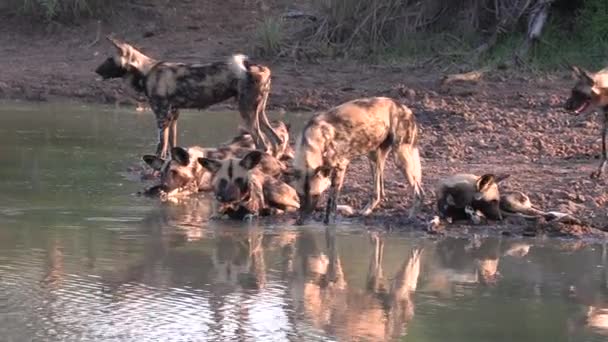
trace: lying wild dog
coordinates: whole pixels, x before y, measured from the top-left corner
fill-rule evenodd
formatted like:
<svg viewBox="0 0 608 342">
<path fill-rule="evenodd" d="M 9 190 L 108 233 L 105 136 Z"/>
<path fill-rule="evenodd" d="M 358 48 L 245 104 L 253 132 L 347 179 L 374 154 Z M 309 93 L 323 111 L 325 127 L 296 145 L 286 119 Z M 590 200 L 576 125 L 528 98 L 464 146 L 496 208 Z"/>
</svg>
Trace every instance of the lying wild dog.
<svg viewBox="0 0 608 342">
<path fill-rule="evenodd" d="M 197 160 L 208 155 L 210 151 L 204 148 L 196 146 L 186 148 L 178 147 L 172 148 L 170 158 L 165 160 L 155 155 L 144 155 L 142 158 L 152 169 L 160 173 L 160 184 L 145 191 L 146 195 L 153 196 L 160 195 L 161 197 L 188 196 L 201 191 L 210 191 L 211 174 L 200 165 Z"/>
<path fill-rule="evenodd" d="M 480 177 L 472 174 L 457 174 L 441 180 L 436 192 L 437 202 L 437 208 L 442 218 L 446 218 L 450 221 L 471 219 L 477 222 L 479 213 L 485 217 L 492 220 L 502 220 L 500 208 L 500 196 L 498 188 L 498 183 L 510 176 L 508 175 L 498 177 L 492 174 L 486 174 Z"/>
<path fill-rule="evenodd" d="M 145 194 L 151 196 L 159 195 L 163 198 L 180 197 L 188 196 L 203 191 L 208 191 L 212 190 L 211 181 L 212 183 L 213 174 L 199 164 L 198 159 L 204 157 L 222 160 L 239 156 L 243 156 L 253 150 L 232 145 L 227 145 L 217 149 L 194 146 L 188 148 L 176 147 L 171 150 L 171 158 L 166 160 L 160 158 L 155 155 L 144 155 L 143 160 L 153 169 L 160 173 L 160 184 L 147 190 Z M 262 173 L 272 176 L 277 177 L 282 173 L 285 168 L 283 163 L 271 155 L 263 152 L 258 167 Z"/>
<path fill-rule="evenodd" d="M 258 167 L 264 155 L 261 151 L 253 150 L 242 158 L 232 158 L 221 160 L 202 157 L 197 161 L 206 169 L 213 174 L 213 190 L 215 197 L 215 217 L 227 215 L 231 218 L 240 219 L 247 217 L 266 214 L 273 209 L 285 211 L 291 211 L 299 208 L 298 198 L 295 190 L 285 183 L 264 173 Z"/>
<path fill-rule="evenodd" d="M 327 188 L 331 188 L 326 208 L 324 222 L 328 223 L 331 215 L 336 215 L 337 200 L 343 184 L 347 166 L 353 158 L 363 155 L 368 155 L 374 180 L 374 195 L 360 214 L 368 216 L 384 197 L 384 165 L 389 152 L 393 151 L 397 164 L 414 191 L 415 203 L 409 215 L 414 215 L 424 195 L 421 183 L 421 167 L 417 141 L 417 126 L 414 115 L 410 109 L 394 100 L 386 97 L 375 97 L 353 100 L 315 116 L 306 125 L 301 136 L 296 142 L 296 152 L 294 160 L 294 169 L 292 182 L 298 193 L 301 205 L 299 223 L 303 222 L 315 208 L 320 196 Z"/>
<path fill-rule="evenodd" d="M 574 220 L 570 215 L 557 212 L 545 212 L 533 206 L 528 196 L 520 192 L 512 192 L 501 196 L 498 185 L 501 181 L 509 177 L 509 175 L 496 176 L 492 174 L 486 174 L 480 177 L 472 174 L 457 174 L 441 180 L 436 192 L 437 200 L 437 208 L 441 218 L 445 218 L 450 222 L 454 220 L 470 220 L 478 224 L 482 217 L 496 221 L 502 220 L 505 216 L 515 216 L 527 219 L 534 219 L 543 216 L 546 220 L 563 219 Z"/>
<path fill-rule="evenodd" d="M 234 97 L 238 100 L 239 111 L 248 129 L 252 134 L 259 149 L 269 151 L 265 134 L 270 135 L 272 146 L 280 146 L 284 143 L 270 125 L 265 112 L 266 104 L 270 89 L 270 69 L 264 66 L 250 63 L 245 55 L 234 55 L 228 61 L 208 64 L 189 64 L 158 61 L 146 55 L 127 43 L 108 37 L 116 49 L 116 54 L 106 60 L 94 71 L 105 79 L 114 78 L 126 78 L 134 89 L 143 93 L 147 96 L 151 109 L 154 111 L 159 132 L 156 155 L 166 159 L 169 147 L 177 147 L 177 121 L 179 114 L 179 109 L 192 108 L 202 109 Z"/>
<path fill-rule="evenodd" d="M 284 161 L 293 159 L 293 150 L 289 144 L 289 133 L 290 125 L 277 120 L 270 123 L 270 124 L 277 134 L 283 143 L 277 147 L 274 156 Z M 247 129 L 248 128 L 239 127 L 239 135 L 226 143 L 220 144 L 219 148 L 227 147 L 249 149 L 251 150 L 256 149 L 253 138 Z"/>
<path fill-rule="evenodd" d="M 608 161 L 608 68 L 602 70 L 594 74 L 576 66 L 571 67 L 578 79 L 578 81 L 571 91 L 571 94 L 564 106 L 566 110 L 572 111 L 575 115 L 586 114 L 601 109 L 603 113 L 602 148 L 601 162 L 599 168 L 591 174 L 591 178 L 599 178 L 604 174 Z"/>
</svg>

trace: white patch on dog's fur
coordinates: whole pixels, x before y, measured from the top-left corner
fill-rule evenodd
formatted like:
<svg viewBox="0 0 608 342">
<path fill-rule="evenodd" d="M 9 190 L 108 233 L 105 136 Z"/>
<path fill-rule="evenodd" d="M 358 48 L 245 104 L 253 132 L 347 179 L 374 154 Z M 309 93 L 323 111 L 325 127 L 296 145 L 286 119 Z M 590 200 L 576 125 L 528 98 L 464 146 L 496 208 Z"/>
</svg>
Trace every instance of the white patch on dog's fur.
<svg viewBox="0 0 608 342">
<path fill-rule="evenodd" d="M 242 79 L 246 76 L 248 71 L 245 65 L 245 61 L 248 60 L 248 56 L 247 56 L 243 54 L 238 54 L 231 56 L 228 61 L 228 64 L 231 70 L 237 77 L 237 78 Z"/>
</svg>

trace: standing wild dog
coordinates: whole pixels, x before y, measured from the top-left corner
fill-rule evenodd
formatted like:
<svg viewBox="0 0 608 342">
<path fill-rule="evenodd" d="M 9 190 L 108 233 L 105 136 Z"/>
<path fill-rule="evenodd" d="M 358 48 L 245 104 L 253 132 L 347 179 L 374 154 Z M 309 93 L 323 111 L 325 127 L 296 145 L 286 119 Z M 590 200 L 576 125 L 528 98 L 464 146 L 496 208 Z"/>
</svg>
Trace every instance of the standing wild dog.
<svg viewBox="0 0 608 342">
<path fill-rule="evenodd" d="M 389 152 L 393 151 L 397 164 L 414 191 L 415 203 L 410 212 L 410 216 L 414 215 L 424 195 L 421 183 L 421 167 L 417 141 L 417 126 L 414 115 L 410 109 L 394 100 L 386 97 L 374 97 L 353 100 L 315 116 L 306 124 L 301 136 L 296 142 L 296 151 L 294 162 L 293 183 L 300 197 L 300 224 L 304 221 L 314 209 L 320 196 L 327 188 L 331 188 L 326 208 L 324 222 L 328 223 L 331 215 L 336 215 L 337 202 L 343 183 L 347 166 L 352 159 L 361 155 L 368 155 L 374 180 L 374 195 L 360 214 L 368 216 L 384 197 L 384 165 Z"/>
<path fill-rule="evenodd" d="M 270 125 L 265 112 L 266 104 L 270 89 L 270 69 L 264 66 L 250 63 L 245 55 L 235 55 L 225 62 L 218 62 L 207 64 L 194 64 L 174 63 L 159 61 L 147 56 L 129 44 L 107 37 L 116 49 L 116 54 L 106 59 L 95 71 L 105 79 L 112 78 L 126 78 L 137 91 L 144 92 L 155 115 L 159 132 L 156 155 L 166 159 L 169 147 L 177 147 L 177 121 L 180 109 L 191 108 L 202 109 L 234 97 L 238 100 L 239 111 L 249 131 L 253 136 L 257 147 L 264 151 L 269 151 L 265 134 L 270 134 L 272 146 L 282 146 L 283 142 Z"/>
<path fill-rule="evenodd" d="M 603 113 L 602 148 L 601 162 L 599 168 L 591 174 L 591 178 L 599 178 L 604 174 L 608 161 L 608 68 L 593 74 L 579 67 L 573 66 L 571 67 L 578 79 L 578 81 L 571 91 L 571 94 L 565 104 L 565 109 L 574 112 L 575 115 L 586 114 L 596 110 L 601 109 Z"/>
<path fill-rule="evenodd" d="M 274 209 L 289 211 L 299 208 L 298 198 L 295 190 L 285 183 L 261 171 L 258 166 L 262 160 L 263 152 L 255 150 L 250 152 L 242 158 L 232 158 L 221 160 L 206 158 L 199 158 L 198 162 L 206 169 L 213 174 L 213 191 L 216 199 L 215 204 L 216 208 L 214 215 L 221 216 L 225 214 L 232 218 L 240 219 L 265 213 L 269 210 Z"/>
</svg>

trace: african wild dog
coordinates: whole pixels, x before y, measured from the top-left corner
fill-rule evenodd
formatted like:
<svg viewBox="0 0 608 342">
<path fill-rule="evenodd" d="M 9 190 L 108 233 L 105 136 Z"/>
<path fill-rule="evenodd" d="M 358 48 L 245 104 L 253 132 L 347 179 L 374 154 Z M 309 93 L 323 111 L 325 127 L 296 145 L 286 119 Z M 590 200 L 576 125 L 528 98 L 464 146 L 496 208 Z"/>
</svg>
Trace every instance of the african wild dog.
<svg viewBox="0 0 608 342">
<path fill-rule="evenodd" d="M 280 138 L 283 143 L 277 149 L 274 155 L 280 160 L 285 161 L 293 159 L 293 150 L 289 144 L 290 135 L 289 134 L 290 125 L 278 120 L 276 121 L 271 121 L 270 124 Z M 233 150 L 238 149 L 247 149 L 251 150 L 256 149 L 254 141 L 252 136 L 247 129 L 248 128 L 239 127 L 239 135 L 227 142 L 220 144 L 218 148 L 221 149 L 227 147 Z"/>
<path fill-rule="evenodd" d="M 194 146 L 188 148 L 176 147 L 171 150 L 171 159 L 165 160 L 160 158 L 155 155 L 144 155 L 143 160 L 153 169 L 160 173 L 160 184 L 146 191 L 145 194 L 151 196 L 160 195 L 167 198 L 188 196 L 198 192 L 212 190 L 211 184 L 213 176 L 212 173 L 200 165 L 197 158 L 212 158 L 220 160 L 237 157 L 241 157 L 254 150 L 249 148 L 238 146 L 244 141 L 242 140 L 229 145 L 220 146 L 219 148 L 205 148 Z M 263 153 L 258 167 L 262 173 L 274 177 L 279 177 L 286 168 L 284 163 L 267 153 Z"/>
<path fill-rule="evenodd" d="M 374 97 L 353 100 L 315 116 L 306 124 L 301 136 L 297 141 L 292 182 L 300 197 L 300 216 L 297 222 L 302 223 L 314 209 L 320 196 L 328 188 L 332 188 L 327 203 L 324 222 L 328 223 L 331 215 L 336 215 L 337 200 L 343 184 L 347 166 L 352 159 L 361 155 L 368 155 L 374 182 L 374 195 L 360 214 L 368 216 L 384 197 L 384 165 L 389 152 L 393 151 L 397 164 L 414 191 L 415 203 L 410 212 L 410 216 L 414 215 L 424 195 L 421 182 L 421 167 L 417 141 L 417 126 L 414 115 L 410 109 L 394 100 L 386 97 Z"/>
<path fill-rule="evenodd" d="M 116 49 L 116 54 L 106 59 L 95 71 L 105 79 L 112 78 L 126 78 L 133 88 L 146 94 L 151 108 L 154 111 L 159 132 L 156 155 L 165 159 L 169 148 L 177 147 L 177 121 L 180 109 L 191 108 L 203 109 L 233 97 L 237 98 L 239 111 L 248 129 L 253 135 L 257 147 L 264 151 L 269 151 L 268 143 L 265 134 L 270 135 L 272 146 L 281 146 L 283 142 L 270 125 L 265 112 L 266 104 L 270 89 L 270 69 L 264 66 L 250 63 L 245 55 L 235 55 L 226 61 L 207 64 L 189 64 L 158 61 L 146 55 L 127 43 L 108 37 Z"/>
<path fill-rule="evenodd" d="M 566 110 L 572 111 L 576 115 L 589 113 L 596 110 L 601 109 L 603 113 L 602 148 L 601 162 L 599 168 L 591 174 L 591 178 L 599 178 L 604 174 L 608 161 L 608 68 L 602 70 L 594 74 L 576 66 L 570 66 L 578 79 L 578 81 L 571 91 L 571 94 L 564 106 Z"/>
<path fill-rule="evenodd" d="M 221 216 L 225 214 L 232 218 L 240 219 L 250 216 L 265 214 L 270 210 L 276 209 L 284 211 L 290 211 L 299 208 L 298 198 L 295 190 L 285 183 L 264 173 L 257 167 L 262 160 L 263 155 L 261 151 L 253 150 L 242 158 L 232 158 L 221 160 L 206 158 L 198 158 L 199 163 L 214 175 L 213 180 L 213 190 L 215 197 L 215 217 Z"/>
<path fill-rule="evenodd" d="M 555 212 L 547 212 L 534 208 L 528 196 L 521 192 L 516 191 L 500 195 L 498 184 L 510 175 L 504 175 L 496 176 L 492 174 L 486 174 L 480 177 L 472 174 L 456 174 L 441 180 L 436 191 L 437 201 L 437 208 L 441 217 L 446 219 L 450 222 L 454 220 L 470 220 L 478 224 L 482 217 L 496 221 L 502 220 L 506 217 L 514 216 L 527 219 L 532 219 L 543 217 L 547 220 L 564 218 L 566 214 Z"/>
<path fill-rule="evenodd" d="M 436 191 L 437 203 L 437 208 L 442 218 L 447 218 L 449 221 L 471 219 L 478 222 L 480 214 L 489 219 L 494 220 L 502 220 L 500 208 L 500 196 L 498 187 L 498 183 L 510 176 L 504 175 L 498 177 L 492 174 L 486 174 L 480 177 L 472 174 L 457 174 L 441 180 Z"/>
<path fill-rule="evenodd" d="M 144 155 L 142 158 L 150 167 L 160 173 L 160 184 L 146 191 L 146 195 L 158 195 L 170 197 L 180 196 L 187 196 L 202 191 L 210 191 L 211 174 L 198 163 L 197 159 L 208 155 L 211 150 L 195 146 L 187 148 L 177 147 L 172 148 L 170 159 L 165 160 L 155 155 Z"/>
</svg>

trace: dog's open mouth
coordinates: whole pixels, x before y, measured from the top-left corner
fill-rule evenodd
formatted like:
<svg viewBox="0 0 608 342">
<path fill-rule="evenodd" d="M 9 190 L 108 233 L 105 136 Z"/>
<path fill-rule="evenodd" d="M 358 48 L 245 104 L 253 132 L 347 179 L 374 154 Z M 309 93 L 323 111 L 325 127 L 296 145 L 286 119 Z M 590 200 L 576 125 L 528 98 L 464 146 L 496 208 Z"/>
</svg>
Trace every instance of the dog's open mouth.
<svg viewBox="0 0 608 342">
<path fill-rule="evenodd" d="M 578 108 L 574 110 L 574 114 L 577 115 L 581 114 L 583 112 L 589 107 L 590 103 L 590 101 L 586 100 L 588 101 L 584 101 Z"/>
</svg>

